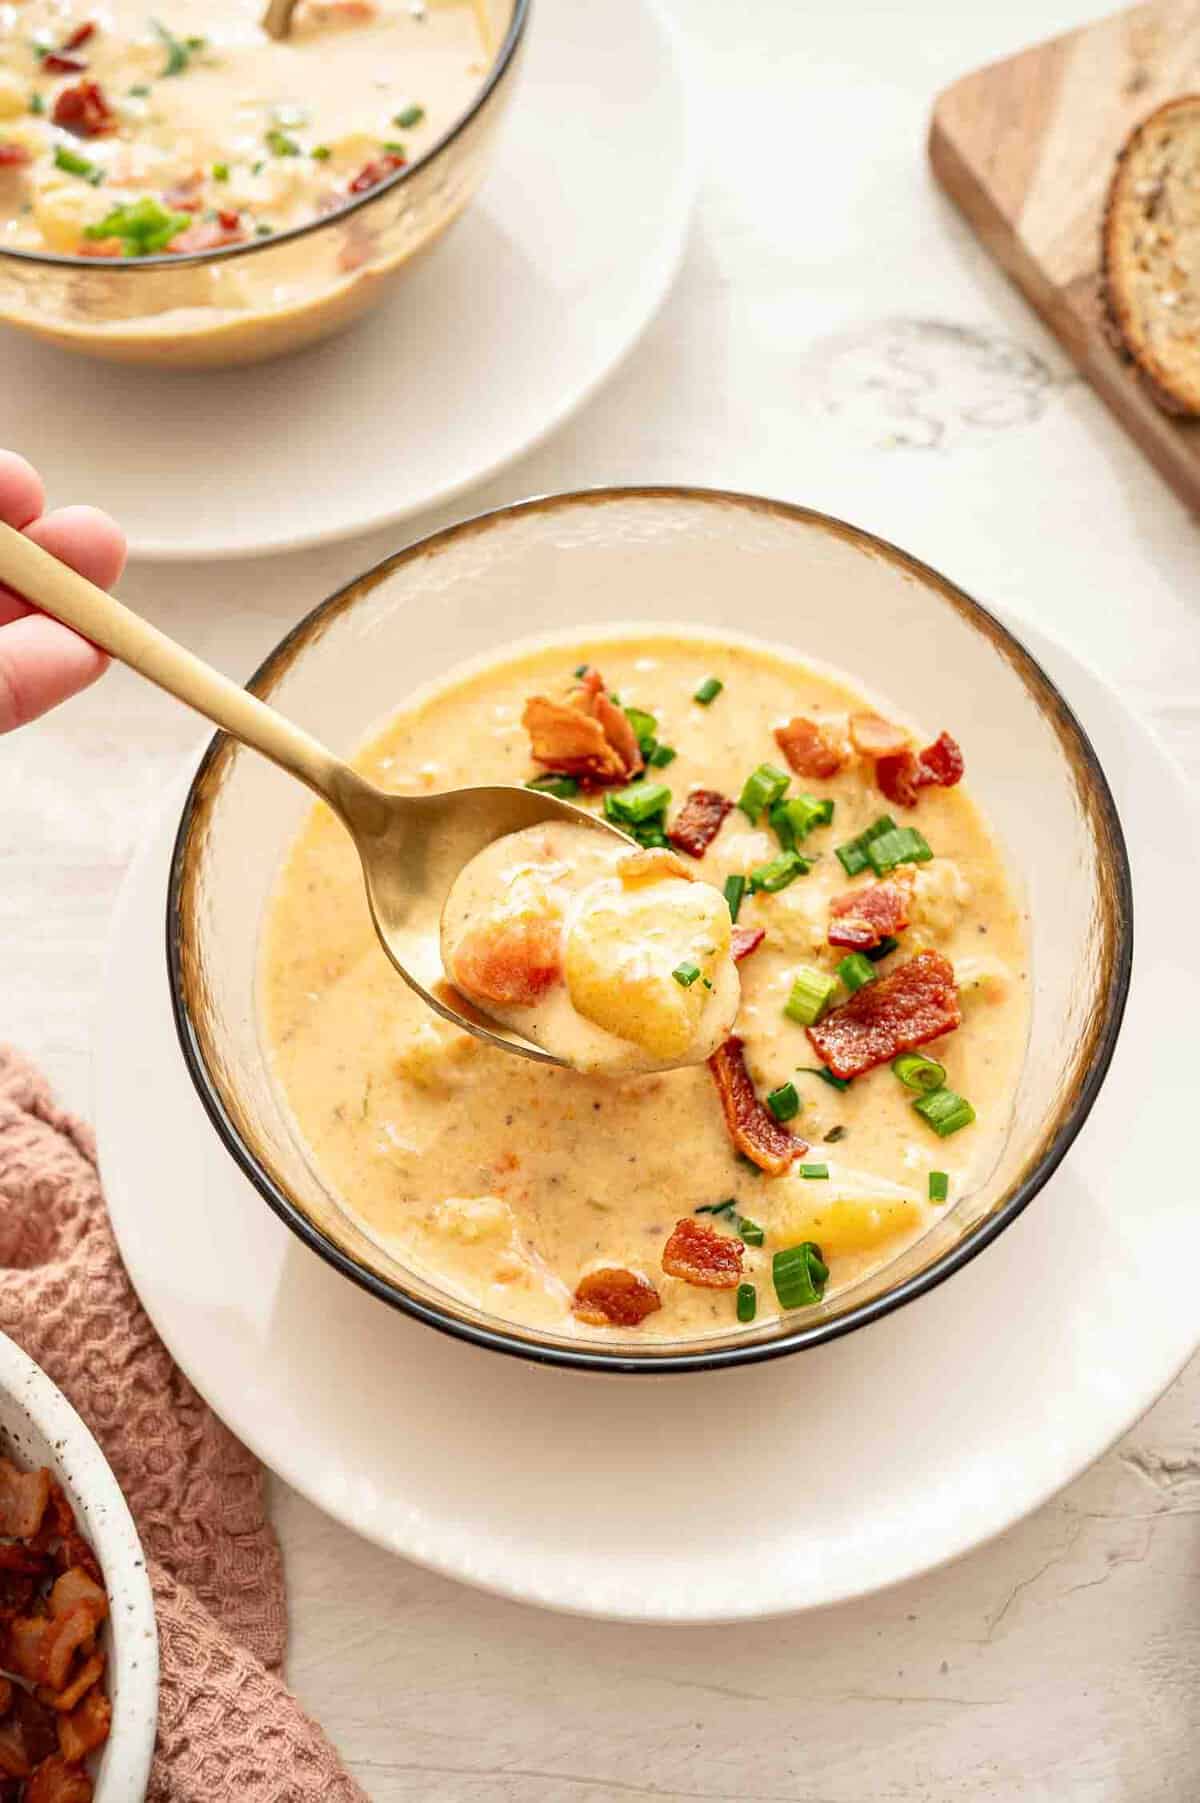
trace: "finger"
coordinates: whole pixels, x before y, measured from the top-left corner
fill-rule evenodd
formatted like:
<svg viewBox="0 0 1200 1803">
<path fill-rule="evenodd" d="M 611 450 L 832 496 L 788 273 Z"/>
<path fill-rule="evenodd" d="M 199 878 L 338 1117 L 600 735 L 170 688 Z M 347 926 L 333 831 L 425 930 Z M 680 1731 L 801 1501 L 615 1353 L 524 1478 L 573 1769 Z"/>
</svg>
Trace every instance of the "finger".
<svg viewBox="0 0 1200 1803">
<path fill-rule="evenodd" d="M 0 628 L 0 735 L 26 724 L 94 682 L 105 669 L 107 660 L 95 647 L 58 622 L 34 612 Z"/>
<path fill-rule="evenodd" d="M 119 577 L 125 564 L 126 546 L 124 535 L 109 516 L 92 507 L 76 506 L 53 511 L 29 526 L 26 536 L 101 587 L 111 587 Z M 31 612 L 29 605 L 10 590 L 0 585 L 0 625 Z M 0 485 L 4 479 L 0 464 Z"/>
<path fill-rule="evenodd" d="M 44 492 L 40 477 L 34 469 L 25 459 L 10 451 L 0 450 L 0 519 L 21 531 L 40 515 L 44 505 Z"/>
</svg>

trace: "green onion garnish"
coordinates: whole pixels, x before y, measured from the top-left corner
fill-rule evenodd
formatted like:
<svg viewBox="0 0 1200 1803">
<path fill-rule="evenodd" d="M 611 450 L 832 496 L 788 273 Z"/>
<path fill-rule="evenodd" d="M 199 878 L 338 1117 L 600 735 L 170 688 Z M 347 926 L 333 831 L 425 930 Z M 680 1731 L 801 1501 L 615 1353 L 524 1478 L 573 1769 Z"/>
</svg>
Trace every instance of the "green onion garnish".
<svg viewBox="0 0 1200 1803">
<path fill-rule="evenodd" d="M 576 679 L 580 679 L 586 675 L 590 667 L 588 663 L 584 662 L 575 668 L 573 674 Z"/>
<path fill-rule="evenodd" d="M 722 692 L 724 686 L 721 680 L 710 676 L 704 680 L 695 692 L 693 698 L 697 703 L 707 706 Z"/>
<path fill-rule="evenodd" d="M 736 1314 L 739 1322 L 748 1323 L 755 1319 L 757 1307 L 756 1287 L 751 1283 L 744 1282 L 738 1285 L 736 1295 Z"/>
<path fill-rule="evenodd" d="M 383 140 L 382 148 L 385 152 L 405 159 L 407 155 L 406 146 L 398 141 Z M 613 701 L 618 701 L 618 697 L 612 696 Z"/>
<path fill-rule="evenodd" d="M 811 1163 L 809 1164 L 800 1164 L 797 1168 L 801 1177 L 807 1180 L 826 1180 L 829 1176 L 829 1166 L 824 1163 Z"/>
<path fill-rule="evenodd" d="M 880 941 L 878 945 L 865 952 L 865 956 L 873 963 L 877 963 L 889 955 L 899 947 L 899 941 L 895 936 L 885 935 Z"/>
<path fill-rule="evenodd" d="M 873 839 L 895 830 L 895 822 L 890 816 L 884 815 L 855 838 L 836 848 L 836 853 L 848 876 L 853 876 L 867 868 L 869 861 L 866 851 L 867 844 Z"/>
<path fill-rule="evenodd" d="M 738 805 L 753 824 L 757 823 L 764 809 L 770 807 L 782 797 L 790 781 L 789 776 L 774 766 L 764 763 L 757 767 L 745 783 Z"/>
<path fill-rule="evenodd" d="M 738 874 L 728 876 L 723 886 L 723 892 L 728 905 L 732 921 L 736 923 L 746 888 L 746 876 Z"/>
<path fill-rule="evenodd" d="M 265 143 L 273 155 L 281 157 L 298 157 L 301 153 L 301 148 L 298 142 L 284 131 L 276 127 L 265 133 Z"/>
<path fill-rule="evenodd" d="M 841 1078 L 825 1067 L 797 1067 L 799 1072 L 806 1074 L 815 1074 L 832 1087 L 840 1091 L 844 1091 L 849 1088 L 852 1080 Z"/>
<path fill-rule="evenodd" d="M 29 105 L 30 112 L 36 116 L 40 116 L 44 115 L 46 108 L 44 99 L 40 93 L 36 92 L 32 94 Z"/>
<path fill-rule="evenodd" d="M 642 782 L 614 791 L 607 791 L 605 797 L 605 813 L 611 819 L 636 825 L 649 823 L 654 817 L 662 814 L 671 798 L 671 790 L 665 785 Z"/>
<path fill-rule="evenodd" d="M 799 876 L 807 874 L 812 868 L 813 860 L 804 857 L 793 849 L 780 853 L 772 860 L 753 869 L 749 875 L 749 885 L 752 892 L 776 893 L 786 887 Z"/>
<path fill-rule="evenodd" d="M 805 1026 L 813 1025 L 819 1020 L 836 988 L 836 979 L 812 966 L 800 966 L 794 978 L 791 991 L 783 1011 L 787 1017 Z"/>
<path fill-rule="evenodd" d="M 259 222 L 255 228 L 256 236 L 263 238 L 274 235 L 274 227 L 267 223 L 263 222 Z"/>
<path fill-rule="evenodd" d="M 770 823 L 784 849 L 791 849 L 815 827 L 829 824 L 833 816 L 834 804 L 832 800 L 820 800 L 805 793 L 777 801 L 769 810 Z"/>
<path fill-rule="evenodd" d="M 947 1173 L 940 1171 L 930 1171 L 929 1176 L 929 1201 L 941 1203 L 947 1201 L 949 1188 L 949 1178 Z"/>
<path fill-rule="evenodd" d="M 146 84 L 136 84 L 129 88 L 128 93 L 130 97 L 142 98 L 149 97 L 152 91 L 151 87 Z"/>
<path fill-rule="evenodd" d="M 528 780 L 524 786 L 529 790 L 548 794 L 563 799 L 572 799 L 579 794 L 579 783 L 575 777 L 565 774 L 551 773 Z"/>
<path fill-rule="evenodd" d="M 917 1053 L 904 1053 L 893 1059 L 891 1067 L 894 1073 L 908 1088 L 927 1094 L 944 1087 L 946 1071 L 941 1063 Z"/>
<path fill-rule="evenodd" d="M 655 716 L 643 710 L 627 706 L 623 711 L 633 730 L 644 759 L 649 760 L 657 744 L 657 721 Z"/>
<path fill-rule="evenodd" d="M 213 180 L 220 183 L 228 182 L 230 174 L 229 165 L 222 162 L 214 164 L 211 171 Z"/>
<path fill-rule="evenodd" d="M 914 1102 L 913 1107 L 933 1128 L 940 1137 L 946 1137 L 960 1130 L 974 1121 L 976 1117 L 973 1107 L 967 1100 L 948 1088 L 940 1088 Z"/>
<path fill-rule="evenodd" d="M 425 109 L 420 105 L 413 104 L 407 107 L 394 116 L 393 123 L 400 128 L 406 130 L 414 128 L 425 119 Z"/>
<path fill-rule="evenodd" d="M 82 178 L 97 187 L 104 179 L 104 170 L 72 150 L 62 145 L 55 147 L 54 158 L 55 167 Z"/>
<path fill-rule="evenodd" d="M 800 1110 L 800 1098 L 794 1085 L 789 1081 L 767 1094 L 766 1101 L 767 1105 L 778 1121 L 785 1122 L 793 1118 Z"/>
<path fill-rule="evenodd" d="M 865 848 L 867 859 L 876 874 L 882 876 L 901 863 L 929 861 L 934 854 L 921 834 L 914 828 L 904 827 L 873 837 Z"/>
<path fill-rule="evenodd" d="M 753 1246 L 763 1246 L 765 1237 L 764 1230 L 759 1224 L 744 1216 L 738 1216 L 737 1229 L 740 1237 L 744 1243 Z"/>
<path fill-rule="evenodd" d="M 813 1305 L 821 1301 L 830 1273 L 815 1242 L 805 1242 L 776 1253 L 773 1259 L 772 1275 L 777 1297 L 782 1308 L 791 1309 Z"/>
<path fill-rule="evenodd" d="M 672 975 L 682 988 L 690 988 L 699 978 L 701 974 L 699 966 L 691 961 L 684 961 L 673 969 Z"/>
<path fill-rule="evenodd" d="M 877 979 L 877 974 L 871 962 L 860 953 L 855 952 L 847 955 L 840 960 L 837 967 L 838 973 L 847 989 L 853 993 L 868 983 Z"/>
<path fill-rule="evenodd" d="M 167 49 L 167 60 L 161 72 L 162 77 L 182 75 L 187 69 L 193 52 L 204 48 L 205 40 L 195 36 L 181 41 L 165 26 L 157 20 L 150 20 L 152 28 Z"/>
<path fill-rule="evenodd" d="M 326 145 L 318 145 L 312 149 L 311 154 L 312 159 L 321 162 L 329 160 L 332 155 L 332 148 Z"/>
<path fill-rule="evenodd" d="M 668 745 L 657 743 L 649 754 L 647 760 L 652 767 L 663 768 L 669 765 L 678 755 L 676 749 Z"/>
<path fill-rule="evenodd" d="M 116 236 L 122 240 L 124 254 L 133 257 L 156 254 L 166 249 L 173 238 L 194 222 L 188 212 L 169 212 L 156 200 L 148 196 L 130 204 L 114 208 L 99 224 L 86 228 L 84 236 L 97 241 Z"/>
<path fill-rule="evenodd" d="M 717 1204 L 698 1206 L 693 1212 L 698 1215 L 708 1214 L 717 1217 L 732 1213 L 736 1205 L 736 1198 L 730 1197 Z"/>
</svg>

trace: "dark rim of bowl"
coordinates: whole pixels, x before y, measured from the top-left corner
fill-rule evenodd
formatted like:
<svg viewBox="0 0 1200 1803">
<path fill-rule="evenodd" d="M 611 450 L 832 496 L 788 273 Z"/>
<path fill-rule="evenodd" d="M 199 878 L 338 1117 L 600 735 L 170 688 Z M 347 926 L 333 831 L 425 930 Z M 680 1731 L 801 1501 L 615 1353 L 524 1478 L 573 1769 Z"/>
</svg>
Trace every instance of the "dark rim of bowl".
<svg viewBox="0 0 1200 1803">
<path fill-rule="evenodd" d="M 134 274 L 145 269 L 168 267 L 172 269 L 211 263 L 225 258 L 238 258 L 277 247 L 329 227 L 401 186 L 441 155 L 470 125 L 486 105 L 513 62 L 526 28 L 533 0 L 514 0 L 513 14 L 487 76 L 468 108 L 423 155 L 359 196 L 349 197 L 334 211 L 266 237 L 204 251 L 180 254 L 165 253 L 126 259 L 102 259 L 0 246 L 0 256 L 40 266 L 80 269 L 112 275 Z"/>
<path fill-rule="evenodd" d="M 677 485 L 600 487 L 537 497 L 485 511 L 413 542 L 385 558 L 312 609 L 275 647 L 245 686 L 257 694 L 301 652 L 313 634 L 395 568 L 500 521 L 532 512 L 617 501 L 670 499 L 739 506 L 820 527 L 903 569 L 940 594 L 987 636 L 1052 712 L 1061 735 L 1073 741 L 1098 832 L 1113 853 L 1106 888 L 1113 957 L 1102 1006 L 1093 1020 L 1086 1069 L 1044 1137 L 1042 1152 L 1007 1197 L 929 1266 L 833 1319 L 819 1320 L 754 1342 L 735 1339 L 697 1351 L 647 1348 L 646 1353 L 611 1352 L 598 1345 L 553 1345 L 463 1319 L 407 1293 L 361 1265 L 314 1224 L 264 1168 L 229 1114 L 207 1067 L 186 997 L 181 954 L 181 903 L 189 843 L 214 762 L 228 742 L 221 732 L 210 741 L 188 791 L 172 854 L 166 913 L 167 960 L 173 1013 L 184 1060 L 204 1108 L 231 1157 L 283 1222 L 315 1253 L 366 1291 L 410 1316 L 468 1343 L 549 1366 L 593 1372 L 657 1375 L 753 1364 L 825 1343 L 882 1318 L 944 1282 L 993 1241 L 1031 1202 L 1061 1163 L 1092 1109 L 1111 1062 L 1129 993 L 1133 946 L 1133 898 L 1128 852 L 1114 799 L 1092 743 L 1068 703 L 1035 658 L 990 611 L 932 568 L 884 539 L 830 515 L 789 502 L 723 490 Z"/>
</svg>

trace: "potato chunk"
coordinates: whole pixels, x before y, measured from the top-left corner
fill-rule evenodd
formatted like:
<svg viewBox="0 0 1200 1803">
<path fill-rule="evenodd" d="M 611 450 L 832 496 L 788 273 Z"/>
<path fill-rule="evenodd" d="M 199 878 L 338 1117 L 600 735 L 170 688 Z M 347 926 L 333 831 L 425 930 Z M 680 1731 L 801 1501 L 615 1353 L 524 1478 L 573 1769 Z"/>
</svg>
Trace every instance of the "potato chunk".
<svg viewBox="0 0 1200 1803">
<path fill-rule="evenodd" d="M 826 1258 L 870 1252 L 899 1235 L 911 1233 L 921 1225 L 925 1213 L 918 1199 L 898 1186 L 848 1171 L 841 1173 L 831 1170 L 831 1179 L 812 1181 L 790 1175 L 771 1186 L 776 1212 L 769 1231 L 772 1244 L 786 1247 L 809 1239 L 818 1244 Z"/>
</svg>

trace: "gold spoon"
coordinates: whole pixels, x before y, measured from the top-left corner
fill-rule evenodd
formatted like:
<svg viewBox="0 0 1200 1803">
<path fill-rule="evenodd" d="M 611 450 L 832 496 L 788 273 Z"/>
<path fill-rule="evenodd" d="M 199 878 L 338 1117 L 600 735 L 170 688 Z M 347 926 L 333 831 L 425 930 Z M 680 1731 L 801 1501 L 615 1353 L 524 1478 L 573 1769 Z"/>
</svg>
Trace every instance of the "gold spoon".
<svg viewBox="0 0 1200 1803">
<path fill-rule="evenodd" d="M 413 798 L 381 791 L 324 748 L 316 739 L 10 527 L 0 523 L 0 581 L 200 713 L 240 743 L 263 754 L 326 801 L 350 834 L 361 861 L 372 919 L 383 948 L 403 978 L 440 1015 L 483 1040 L 536 1061 L 557 1065 L 567 1063 L 500 1024 L 458 1011 L 443 976 L 438 938 L 443 904 L 453 882 L 466 862 L 496 838 L 551 818 L 562 818 L 610 834 L 628 848 L 629 840 L 607 822 L 550 795 L 509 785 L 486 785 Z"/>
<path fill-rule="evenodd" d="M 276 39 L 285 39 L 289 36 L 292 17 L 298 0 L 269 0 L 262 18 L 262 27 L 267 34 Z"/>
</svg>

